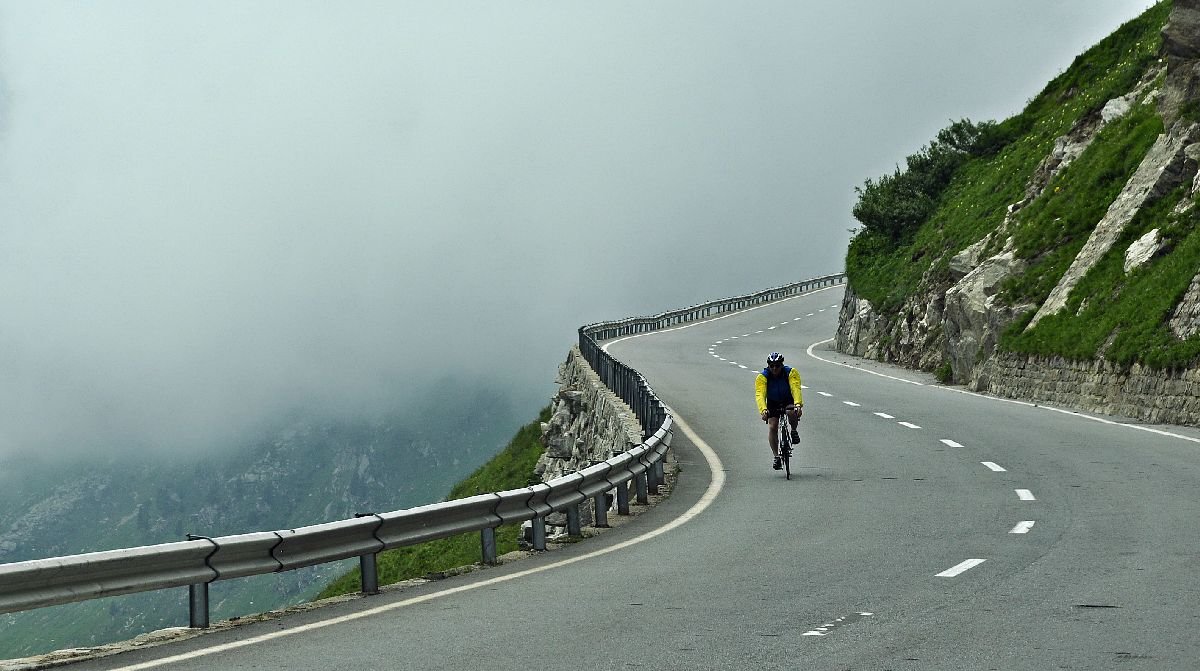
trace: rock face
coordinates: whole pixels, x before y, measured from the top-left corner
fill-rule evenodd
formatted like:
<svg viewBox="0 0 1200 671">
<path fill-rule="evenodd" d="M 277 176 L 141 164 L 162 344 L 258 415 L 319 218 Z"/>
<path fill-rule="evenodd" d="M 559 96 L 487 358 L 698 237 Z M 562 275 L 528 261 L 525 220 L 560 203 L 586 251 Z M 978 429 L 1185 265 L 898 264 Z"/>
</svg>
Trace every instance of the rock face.
<svg viewBox="0 0 1200 671">
<path fill-rule="evenodd" d="M 1163 32 L 1163 49 L 1167 60 L 1168 68 L 1164 95 L 1160 101 L 1160 111 L 1168 128 L 1178 120 L 1186 103 L 1200 99 L 1200 0 L 1174 0 L 1169 22 Z"/>
<path fill-rule="evenodd" d="M 1196 162 L 1189 157 L 1186 150 L 1199 134 L 1197 124 L 1179 121 L 1170 132 L 1159 137 L 1122 191 L 1111 205 L 1066 273 L 1037 312 L 1027 328 L 1033 328 L 1043 317 L 1059 312 L 1066 303 L 1069 293 L 1083 277 L 1108 252 L 1143 205 L 1163 195 L 1186 181 L 1190 181 L 1196 176 Z"/>
<path fill-rule="evenodd" d="M 1169 323 L 1170 328 L 1179 338 L 1184 339 L 1200 333 L 1200 273 L 1193 280 L 1183 299 L 1177 307 Z"/>
<path fill-rule="evenodd" d="M 1159 421 L 1200 424 L 1200 371 L 1155 372 L 1136 366 L 1124 371 L 1104 361 L 1079 363 L 1001 353 L 997 348 L 998 336 L 1017 319 L 1036 310 L 1032 323 L 1061 310 L 1078 281 L 1109 251 L 1142 207 L 1183 184 L 1191 187 L 1187 201 L 1200 190 L 1200 125 L 1191 121 L 1200 115 L 1200 0 L 1175 0 L 1168 25 L 1164 30 L 1165 78 L 1162 65 L 1154 64 L 1131 92 L 1110 101 L 1098 111 L 1085 117 L 1055 143 L 1028 181 L 1021 201 L 1009 205 L 1006 218 L 997 229 L 948 260 L 949 275 L 927 272 L 919 287 L 894 314 L 881 314 L 847 285 L 835 341 L 839 351 L 925 370 L 941 370 L 973 390 L 1049 401 L 1065 405 Z M 1024 273 L 1027 263 L 1015 257 L 1008 231 L 1014 216 L 1043 192 L 1052 179 L 1085 151 L 1103 127 L 1128 113 L 1134 104 L 1155 101 L 1168 131 L 1159 137 L 1043 305 L 1007 305 L 996 299 L 998 289 L 1006 279 Z M 1171 317 L 1170 328 L 1182 339 L 1200 332 L 1200 271 Z M 1155 256 L 1162 247 L 1158 230 L 1133 243 L 1125 252 L 1125 272 L 1132 272 Z M 1161 91 L 1153 89 L 1157 81 L 1166 81 Z"/>
<path fill-rule="evenodd" d="M 1011 321 L 1024 310 L 1024 306 L 1015 309 L 996 302 L 995 295 L 1001 282 L 1010 276 L 1024 271 L 1027 262 L 1016 259 L 1012 251 L 1006 251 L 988 259 L 969 272 L 945 293 L 945 325 L 947 358 L 955 371 L 974 371 L 980 353 L 994 353 L 1000 333 Z"/>
</svg>

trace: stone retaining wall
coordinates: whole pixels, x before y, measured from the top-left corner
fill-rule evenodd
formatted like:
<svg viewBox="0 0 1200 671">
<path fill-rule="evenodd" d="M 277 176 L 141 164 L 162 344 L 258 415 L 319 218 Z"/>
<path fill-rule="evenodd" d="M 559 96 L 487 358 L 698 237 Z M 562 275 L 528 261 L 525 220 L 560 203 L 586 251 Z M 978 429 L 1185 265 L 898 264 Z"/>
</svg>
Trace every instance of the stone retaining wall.
<svg viewBox="0 0 1200 671">
<path fill-rule="evenodd" d="M 1059 357 L 1028 357 L 1012 354 L 999 354 L 982 364 L 979 389 L 998 396 L 1024 399 L 1099 413 L 1122 416 L 1148 422 L 1200 426 L 1200 369 L 1194 368 L 1175 371 L 1151 370 L 1135 364 L 1128 372 L 1107 361 L 1072 362 Z"/>
<path fill-rule="evenodd" d="M 640 425 L 633 410 L 605 386 L 575 345 L 559 369 L 557 382 L 561 386 L 554 398 L 550 421 L 542 424 L 542 441 L 546 448 L 535 469 L 535 473 L 545 481 L 578 471 L 636 447 L 643 443 Z M 589 501 L 580 506 L 582 525 L 590 524 L 594 518 L 593 502 Z M 565 514 L 557 513 L 548 517 L 547 525 L 563 527 Z"/>
</svg>

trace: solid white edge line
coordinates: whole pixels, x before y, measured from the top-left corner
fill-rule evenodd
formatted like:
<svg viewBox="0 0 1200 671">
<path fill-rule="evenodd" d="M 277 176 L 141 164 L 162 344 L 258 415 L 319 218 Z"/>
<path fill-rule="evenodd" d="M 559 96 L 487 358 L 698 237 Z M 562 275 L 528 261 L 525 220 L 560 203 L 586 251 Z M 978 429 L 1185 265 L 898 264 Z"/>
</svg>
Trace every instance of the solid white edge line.
<svg viewBox="0 0 1200 671">
<path fill-rule="evenodd" d="M 822 358 L 813 353 L 814 347 L 833 341 L 833 337 L 811 344 L 805 352 L 812 358 L 825 363 L 913 385 L 972 396 L 991 401 L 1007 403 L 1053 412 L 1110 425 L 1147 432 L 1166 437 L 1174 438 L 1200 444 L 1200 439 L 1146 426 L 1120 422 L 1081 413 L 1081 412 L 1034 403 L 997 397 L 945 386 L 931 385 L 863 369 L 859 367 Z"/>
<path fill-rule="evenodd" d="M 919 386 L 927 386 L 922 383 L 864 369 L 839 362 L 821 358 L 813 353 L 815 347 L 834 340 L 832 337 L 812 344 L 807 348 L 806 353 L 812 358 L 825 363 L 863 372 L 869 374 L 884 378 Z"/>
<path fill-rule="evenodd" d="M 987 560 L 975 558 L 966 560 L 957 565 L 935 575 L 935 577 L 954 577 L 985 562 Z"/>
<path fill-rule="evenodd" d="M 686 523 L 709 507 L 719 494 L 725 483 L 724 466 L 716 452 L 676 413 L 668 408 L 675 424 L 703 455 L 709 467 L 711 478 L 710 484 L 699 500 L 680 516 L 657 528 L 638 536 L 592 552 L 545 565 L 396 602 L 333 618 L 190 652 L 141 663 L 116 668 L 114 671 L 138 671 L 186 660 L 210 655 L 361 619 L 455 594 L 514 580 L 621 550 L 661 535 Z"/>
</svg>

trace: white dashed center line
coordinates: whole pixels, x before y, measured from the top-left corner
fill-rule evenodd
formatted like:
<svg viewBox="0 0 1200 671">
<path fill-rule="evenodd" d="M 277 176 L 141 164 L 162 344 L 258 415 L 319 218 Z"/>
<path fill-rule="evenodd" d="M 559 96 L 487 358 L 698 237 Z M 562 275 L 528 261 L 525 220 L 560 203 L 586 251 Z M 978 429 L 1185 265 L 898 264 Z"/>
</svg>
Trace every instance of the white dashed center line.
<svg viewBox="0 0 1200 671">
<path fill-rule="evenodd" d="M 1024 534 L 1029 532 L 1031 528 L 1035 525 L 1035 521 L 1021 521 L 1008 533 L 1015 534 Z"/>
<path fill-rule="evenodd" d="M 843 403 L 849 406 L 854 407 L 861 407 L 860 404 L 850 401 L 843 401 Z"/>
<path fill-rule="evenodd" d="M 995 472 L 1004 472 L 1007 470 L 993 462 L 987 461 L 982 462 L 982 464 L 991 470 Z"/>
<path fill-rule="evenodd" d="M 950 447 L 956 448 L 960 448 L 965 447 L 961 444 L 960 444 L 953 440 L 949 439 L 940 439 L 942 443 Z"/>
<path fill-rule="evenodd" d="M 975 558 L 966 560 L 955 566 L 940 573 L 936 574 L 936 577 L 954 577 L 985 562 L 987 560 Z"/>
<path fill-rule="evenodd" d="M 1036 500 L 1034 496 L 1030 490 L 1026 489 L 1017 489 L 1014 490 L 1017 494 L 1020 500 L 1025 501 L 1032 501 Z"/>
<path fill-rule="evenodd" d="M 898 422 L 899 425 L 909 428 L 914 429 L 920 429 L 921 427 L 915 424 L 905 421 Z"/>
<path fill-rule="evenodd" d="M 877 413 L 872 413 L 875 415 L 885 419 L 895 419 L 895 417 L 886 413 L 880 412 L 875 412 Z"/>
</svg>

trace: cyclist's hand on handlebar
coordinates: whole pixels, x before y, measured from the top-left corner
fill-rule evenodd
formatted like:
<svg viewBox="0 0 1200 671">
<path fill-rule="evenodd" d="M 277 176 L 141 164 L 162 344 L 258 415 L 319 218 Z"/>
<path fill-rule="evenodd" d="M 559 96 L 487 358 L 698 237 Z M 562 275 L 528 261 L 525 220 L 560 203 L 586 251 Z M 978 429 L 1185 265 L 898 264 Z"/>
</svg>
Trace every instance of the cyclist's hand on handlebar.
<svg viewBox="0 0 1200 671">
<path fill-rule="evenodd" d="M 762 421 L 768 421 L 769 414 L 767 410 L 763 410 L 760 414 Z"/>
</svg>

